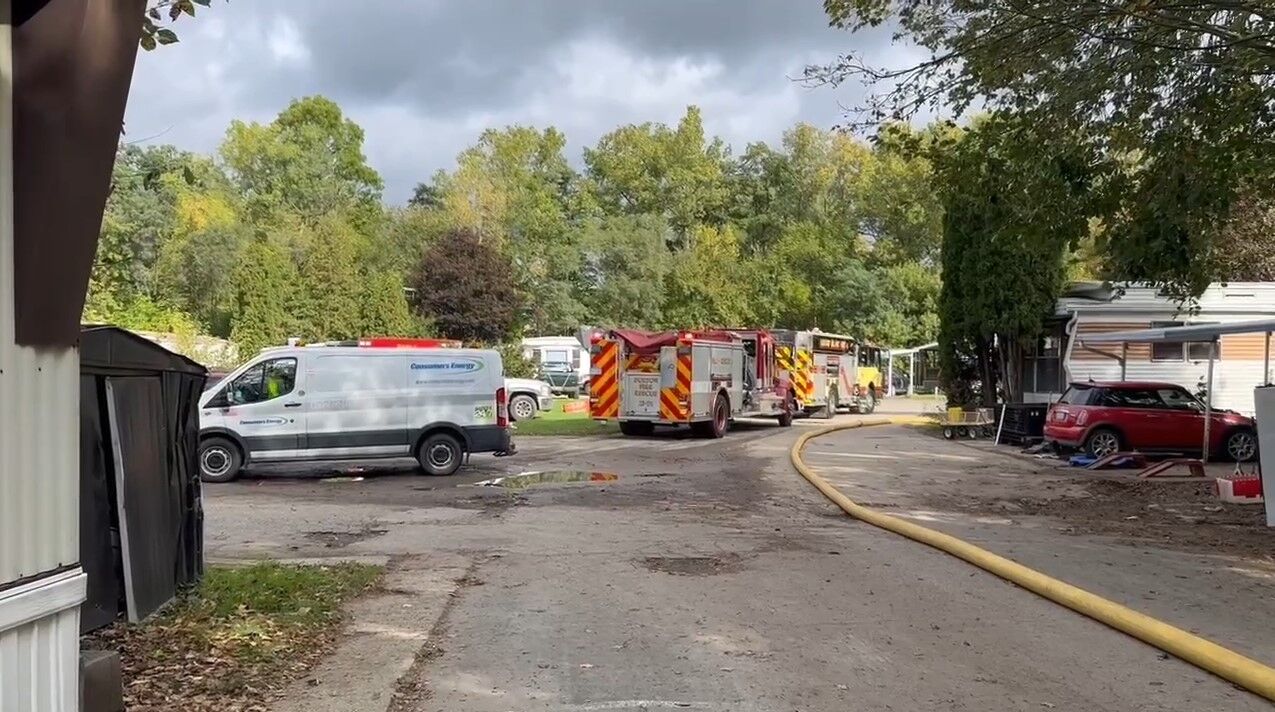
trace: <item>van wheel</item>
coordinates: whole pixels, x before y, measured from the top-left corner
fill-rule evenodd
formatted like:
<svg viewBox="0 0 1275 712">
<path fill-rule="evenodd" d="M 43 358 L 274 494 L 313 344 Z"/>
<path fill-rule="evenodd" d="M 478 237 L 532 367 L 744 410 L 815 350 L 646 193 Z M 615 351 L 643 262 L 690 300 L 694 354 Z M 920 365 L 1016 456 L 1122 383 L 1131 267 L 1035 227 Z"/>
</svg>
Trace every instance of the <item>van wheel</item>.
<svg viewBox="0 0 1275 712">
<path fill-rule="evenodd" d="M 201 481 L 215 483 L 223 483 L 233 481 L 239 475 L 243 462 L 243 457 L 237 445 L 225 438 L 213 437 L 200 442 L 198 454 Z"/>
<path fill-rule="evenodd" d="M 535 399 L 528 395 L 520 394 L 510 399 L 508 406 L 508 412 L 511 420 L 516 421 L 530 420 L 535 417 L 538 409 L 538 405 Z"/>
<path fill-rule="evenodd" d="M 460 442 L 452 435 L 445 433 L 437 433 L 426 437 L 417 450 L 416 457 L 422 469 L 429 475 L 444 476 L 454 474 L 459 468 L 463 459 L 464 449 Z"/>
</svg>

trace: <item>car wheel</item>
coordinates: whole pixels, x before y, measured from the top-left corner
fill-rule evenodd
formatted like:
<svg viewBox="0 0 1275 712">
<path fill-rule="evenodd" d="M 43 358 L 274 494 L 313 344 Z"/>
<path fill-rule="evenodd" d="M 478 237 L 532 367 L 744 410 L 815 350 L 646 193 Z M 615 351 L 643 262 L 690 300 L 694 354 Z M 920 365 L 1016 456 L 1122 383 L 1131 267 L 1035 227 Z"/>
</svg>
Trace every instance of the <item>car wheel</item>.
<svg viewBox="0 0 1275 712">
<path fill-rule="evenodd" d="M 535 399 L 530 396 L 522 394 L 511 397 L 508 407 L 511 420 L 515 421 L 529 420 L 535 417 L 538 407 Z"/>
<path fill-rule="evenodd" d="M 1225 442 L 1226 453 L 1234 462 L 1249 462 L 1255 459 L 1258 453 L 1258 445 L 1256 433 L 1248 428 L 1241 428 L 1231 432 Z"/>
<path fill-rule="evenodd" d="M 232 481 L 238 476 L 242 467 L 243 457 L 237 445 L 227 439 L 214 437 L 201 441 L 198 454 L 201 480 L 205 482 L 216 483 L 223 483 Z"/>
<path fill-rule="evenodd" d="M 416 458 L 421 467 L 428 475 L 445 476 L 455 473 L 459 468 L 463 460 L 464 449 L 459 440 L 447 433 L 436 433 L 424 439 L 416 451 Z"/>
<path fill-rule="evenodd" d="M 1085 450 L 1091 456 L 1100 458 L 1123 450 L 1124 446 L 1120 434 L 1115 430 L 1108 428 L 1097 428 L 1089 434 L 1085 442 Z"/>
</svg>

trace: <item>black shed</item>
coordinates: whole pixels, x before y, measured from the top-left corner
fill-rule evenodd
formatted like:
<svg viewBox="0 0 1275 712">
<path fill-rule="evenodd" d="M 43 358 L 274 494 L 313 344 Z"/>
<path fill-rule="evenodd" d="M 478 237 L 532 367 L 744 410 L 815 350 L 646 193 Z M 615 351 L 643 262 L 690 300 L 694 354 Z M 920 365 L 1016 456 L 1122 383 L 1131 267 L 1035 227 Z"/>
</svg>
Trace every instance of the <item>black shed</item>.
<svg viewBox="0 0 1275 712">
<path fill-rule="evenodd" d="M 203 574 L 203 514 L 197 460 L 199 421 L 198 400 L 207 378 L 207 368 L 124 329 L 108 326 L 86 326 L 81 329 L 80 350 L 81 372 L 81 477 L 80 518 L 81 564 L 88 577 L 87 599 L 82 608 L 81 629 L 86 632 L 112 623 L 123 610 L 131 620 L 140 620 L 170 601 L 180 587 L 197 582 Z"/>
</svg>

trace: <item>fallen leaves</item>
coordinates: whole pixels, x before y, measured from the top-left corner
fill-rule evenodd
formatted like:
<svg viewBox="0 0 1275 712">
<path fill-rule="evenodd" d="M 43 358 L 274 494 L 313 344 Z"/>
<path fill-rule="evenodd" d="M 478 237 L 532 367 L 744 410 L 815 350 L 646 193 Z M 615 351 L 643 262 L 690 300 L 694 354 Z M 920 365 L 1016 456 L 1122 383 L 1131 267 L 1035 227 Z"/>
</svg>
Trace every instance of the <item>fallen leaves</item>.
<svg viewBox="0 0 1275 712">
<path fill-rule="evenodd" d="M 341 621 L 340 605 L 371 586 L 380 574 L 374 567 L 289 567 L 273 563 L 235 569 L 210 569 L 202 590 L 176 602 L 155 619 L 139 625 L 120 623 L 87 636 L 84 648 L 118 650 L 121 659 L 126 707 L 132 712 L 158 712 L 178 709 L 190 712 L 266 712 L 270 700 L 288 683 L 303 676 L 335 643 Z"/>
</svg>

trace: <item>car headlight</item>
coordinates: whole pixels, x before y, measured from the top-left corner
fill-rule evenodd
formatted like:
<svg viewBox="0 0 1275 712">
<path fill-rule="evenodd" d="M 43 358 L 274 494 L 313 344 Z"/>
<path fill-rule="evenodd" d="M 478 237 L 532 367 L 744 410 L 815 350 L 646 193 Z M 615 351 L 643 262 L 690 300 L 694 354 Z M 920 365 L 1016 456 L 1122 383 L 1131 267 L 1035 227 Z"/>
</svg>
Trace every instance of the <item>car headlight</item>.
<svg viewBox="0 0 1275 712">
<path fill-rule="evenodd" d="M 551 395 L 551 390 L 549 385 L 543 382 L 540 386 L 540 394 L 543 396 L 547 396 Z"/>
</svg>

